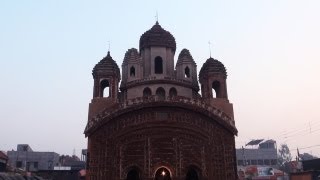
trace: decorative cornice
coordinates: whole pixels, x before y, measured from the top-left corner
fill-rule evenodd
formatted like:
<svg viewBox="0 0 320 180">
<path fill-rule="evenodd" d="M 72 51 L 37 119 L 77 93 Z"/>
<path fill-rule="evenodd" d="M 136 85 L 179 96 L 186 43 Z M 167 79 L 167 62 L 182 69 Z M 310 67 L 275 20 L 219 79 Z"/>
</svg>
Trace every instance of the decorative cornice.
<svg viewBox="0 0 320 180">
<path fill-rule="evenodd" d="M 170 97 L 169 96 L 164 99 L 157 96 L 151 96 L 147 97 L 140 97 L 133 99 L 128 100 L 123 103 L 116 104 L 112 107 L 108 108 L 104 110 L 96 116 L 89 120 L 84 133 L 87 136 L 106 123 L 110 120 L 115 118 L 123 114 L 128 113 L 132 111 L 149 107 L 176 107 L 200 113 L 209 117 L 217 122 L 223 126 L 231 132 L 236 135 L 237 134 L 237 130 L 235 126 L 235 121 L 225 113 L 219 109 L 215 107 L 205 103 L 202 99 L 192 99 L 180 96 Z"/>
</svg>

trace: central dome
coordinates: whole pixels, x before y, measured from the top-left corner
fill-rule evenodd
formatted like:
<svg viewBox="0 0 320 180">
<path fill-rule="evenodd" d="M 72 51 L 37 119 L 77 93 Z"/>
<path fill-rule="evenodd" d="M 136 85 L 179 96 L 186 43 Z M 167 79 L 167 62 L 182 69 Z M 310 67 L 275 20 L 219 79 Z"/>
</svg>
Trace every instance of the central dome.
<svg viewBox="0 0 320 180">
<path fill-rule="evenodd" d="M 165 30 L 160 26 L 158 22 L 156 22 L 156 23 L 151 29 L 147 31 L 141 36 L 139 44 L 140 47 L 140 52 L 141 50 L 141 49 L 148 48 L 152 46 L 160 46 L 170 48 L 174 51 L 176 50 L 176 44 L 175 39 L 171 33 Z"/>
</svg>

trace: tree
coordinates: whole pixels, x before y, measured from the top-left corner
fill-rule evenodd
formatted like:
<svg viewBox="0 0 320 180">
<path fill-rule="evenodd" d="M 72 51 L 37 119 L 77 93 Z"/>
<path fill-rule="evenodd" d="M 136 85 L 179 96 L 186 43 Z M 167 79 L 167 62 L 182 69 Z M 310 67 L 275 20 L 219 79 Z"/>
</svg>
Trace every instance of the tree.
<svg viewBox="0 0 320 180">
<path fill-rule="evenodd" d="M 278 150 L 278 163 L 279 169 L 283 171 L 288 173 L 290 170 L 290 166 L 288 165 L 289 163 L 292 159 L 292 157 L 289 149 L 287 145 L 288 144 L 281 144 L 279 149 Z"/>
<path fill-rule="evenodd" d="M 317 157 L 312 155 L 308 153 L 302 153 L 304 154 L 300 154 L 299 158 L 302 160 L 310 160 L 318 158 Z"/>
</svg>

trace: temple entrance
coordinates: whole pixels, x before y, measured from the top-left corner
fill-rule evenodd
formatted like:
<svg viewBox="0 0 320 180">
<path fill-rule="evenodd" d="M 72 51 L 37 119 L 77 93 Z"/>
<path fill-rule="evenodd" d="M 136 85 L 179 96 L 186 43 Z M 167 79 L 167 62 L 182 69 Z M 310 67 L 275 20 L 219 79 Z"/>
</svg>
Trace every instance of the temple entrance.
<svg viewBox="0 0 320 180">
<path fill-rule="evenodd" d="M 126 180 L 140 180 L 139 173 L 136 169 L 133 169 L 128 172 Z"/>
<path fill-rule="evenodd" d="M 195 169 L 191 168 L 192 169 L 189 169 L 186 176 L 186 180 L 199 180 L 197 171 Z"/>
<path fill-rule="evenodd" d="M 156 172 L 155 176 L 155 180 L 171 180 L 171 175 L 168 169 L 167 169 L 163 167 L 161 168 L 159 168 Z"/>
</svg>

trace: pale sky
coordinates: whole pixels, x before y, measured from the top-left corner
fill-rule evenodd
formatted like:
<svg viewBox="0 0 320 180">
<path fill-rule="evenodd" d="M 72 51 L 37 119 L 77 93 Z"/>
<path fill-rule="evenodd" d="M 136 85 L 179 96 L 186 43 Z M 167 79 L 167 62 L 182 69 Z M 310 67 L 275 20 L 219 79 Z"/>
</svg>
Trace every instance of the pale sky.
<svg viewBox="0 0 320 180">
<path fill-rule="evenodd" d="M 320 20 L 320 0 L 249 0 L 233 1 L 229 0 L 175 1 L 170 0 L 154 1 L 146 0 L 129 1 L 47 0 L 9 1 L 1 0 L 0 5 L 0 79 L 1 83 L 0 94 L 0 149 L 5 151 L 15 149 L 17 144 L 28 144 L 36 151 L 54 151 L 60 154 L 72 154 L 74 149 L 78 155 L 82 149 L 87 147 L 83 132 L 87 121 L 88 105 L 92 98 L 93 80 L 91 73 L 92 69 L 107 53 L 109 40 L 111 55 L 120 68 L 126 50 L 133 47 L 138 49 L 139 37 L 155 24 L 155 16 L 157 11 L 161 26 L 172 33 L 178 43 L 175 59 L 183 48 L 189 49 L 197 64 L 198 72 L 209 55 L 208 40 L 212 43 L 212 56 L 226 65 L 228 75 L 227 79 L 229 99 L 234 105 L 235 119 L 239 133 L 236 139 L 236 146 L 240 147 L 252 139 L 267 138 L 276 140 L 278 144 L 287 143 L 293 155 L 298 147 L 301 153 L 305 152 L 320 156 L 320 92 Z"/>
</svg>

